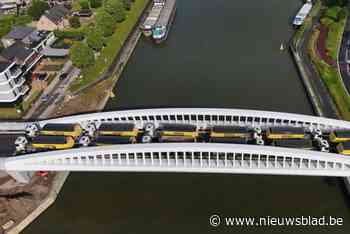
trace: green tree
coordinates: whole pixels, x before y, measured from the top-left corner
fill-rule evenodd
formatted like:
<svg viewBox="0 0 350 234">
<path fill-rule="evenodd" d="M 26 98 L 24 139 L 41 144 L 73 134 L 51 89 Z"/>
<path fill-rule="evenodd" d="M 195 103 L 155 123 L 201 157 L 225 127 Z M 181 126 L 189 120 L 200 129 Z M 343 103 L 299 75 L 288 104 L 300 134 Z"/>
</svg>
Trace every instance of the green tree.
<svg viewBox="0 0 350 234">
<path fill-rule="evenodd" d="M 79 28 L 81 26 L 80 21 L 78 16 L 73 16 L 69 18 L 69 23 L 72 28 Z"/>
<path fill-rule="evenodd" d="M 33 20 L 38 20 L 42 16 L 45 11 L 49 9 L 49 6 L 47 2 L 40 0 L 33 0 L 32 4 L 31 5 L 28 9 L 28 15 L 30 15 L 31 16 Z"/>
<path fill-rule="evenodd" d="M 102 6 L 102 0 L 89 0 L 91 8 L 98 8 Z"/>
<path fill-rule="evenodd" d="M 106 0 L 105 4 L 104 5 L 105 11 L 114 17 L 114 18 L 117 22 L 121 22 L 125 19 L 126 15 L 125 9 L 123 4 L 124 3 L 119 0 Z"/>
<path fill-rule="evenodd" d="M 348 9 L 345 7 L 344 7 L 339 11 L 338 16 L 338 21 L 342 20 L 346 18 L 348 14 Z"/>
<path fill-rule="evenodd" d="M 97 28 L 92 28 L 88 34 L 87 37 L 87 43 L 89 47 L 97 51 L 100 51 L 102 49 L 103 45 L 103 33 Z"/>
<path fill-rule="evenodd" d="M 82 8 L 79 2 L 80 1 L 75 1 L 77 0 L 73 1 L 71 7 L 72 7 L 71 11 L 72 9 L 72 12 L 79 12 Z"/>
<path fill-rule="evenodd" d="M 81 9 L 90 9 L 90 1 L 88 0 L 80 0 L 79 3 L 81 7 Z"/>
<path fill-rule="evenodd" d="M 123 0 L 123 3 L 125 10 L 129 11 L 131 8 L 131 0 Z"/>
<path fill-rule="evenodd" d="M 101 30 L 104 36 L 107 37 L 112 35 L 115 29 L 115 21 L 113 17 L 105 11 L 102 9 L 98 11 L 96 15 L 96 25 L 99 30 Z"/>
<path fill-rule="evenodd" d="M 92 49 L 86 44 L 81 42 L 74 42 L 74 43 L 70 49 L 69 55 L 71 60 L 73 64 L 79 68 L 83 68 L 93 64 L 95 59 L 94 58 L 94 53 Z"/>
</svg>

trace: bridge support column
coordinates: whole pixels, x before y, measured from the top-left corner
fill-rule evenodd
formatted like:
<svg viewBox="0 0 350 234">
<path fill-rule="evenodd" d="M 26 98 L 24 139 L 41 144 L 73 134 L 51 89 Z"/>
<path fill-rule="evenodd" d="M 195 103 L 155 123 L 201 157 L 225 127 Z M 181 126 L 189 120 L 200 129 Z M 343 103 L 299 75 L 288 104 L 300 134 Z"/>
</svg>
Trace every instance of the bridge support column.
<svg viewBox="0 0 350 234">
<path fill-rule="evenodd" d="M 33 176 L 34 172 L 30 171 L 7 171 L 8 174 L 14 179 L 18 182 L 23 183 L 29 183 L 31 179 Z"/>
</svg>

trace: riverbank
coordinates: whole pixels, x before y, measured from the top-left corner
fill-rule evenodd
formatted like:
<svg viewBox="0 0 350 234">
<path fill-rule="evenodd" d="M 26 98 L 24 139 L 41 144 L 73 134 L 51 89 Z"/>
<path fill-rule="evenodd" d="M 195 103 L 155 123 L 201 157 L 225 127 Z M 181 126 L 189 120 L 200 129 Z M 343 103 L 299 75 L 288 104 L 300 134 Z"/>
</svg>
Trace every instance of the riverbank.
<svg viewBox="0 0 350 234">
<path fill-rule="evenodd" d="M 321 9 L 321 4 L 317 9 L 317 14 L 312 14 L 309 18 L 304 27 L 299 30 L 294 36 L 290 48 L 296 64 L 300 72 L 301 79 L 302 79 L 313 106 L 317 115 L 332 118 L 336 117 L 337 118 L 349 120 L 344 114 L 344 108 L 347 106 L 339 106 L 345 94 L 344 90 L 340 93 L 334 92 L 335 90 L 327 76 L 330 74 L 321 70 L 324 69 L 335 70 L 319 58 L 315 48 L 319 37 L 320 32 L 317 28 Z M 333 101 L 329 102 L 334 110 L 334 116 L 324 112 L 324 103 L 322 104 L 321 100 L 315 96 L 314 90 L 316 89 L 311 82 L 313 80 L 319 82 L 323 80 L 333 100 L 337 103 L 336 107 Z M 332 72 L 333 79 L 337 79 L 337 89 L 345 89 L 344 85 L 339 86 L 339 82 L 341 82 L 339 60 L 338 61 L 342 38 L 344 34 L 345 25 L 349 20 L 348 15 L 342 24 L 343 26 L 340 32 L 341 39 L 337 35 L 331 40 L 339 43 L 332 46 L 336 51 L 334 56 L 334 50 L 332 56 L 337 58 L 337 67 L 338 71 Z M 350 177 L 343 178 L 343 181 L 345 190 L 348 196 L 350 194 Z M 307 64 L 312 71 L 307 72 Z M 309 66 L 313 63 L 316 67 Z M 343 96 L 341 99 L 339 95 Z"/>
<path fill-rule="evenodd" d="M 323 81 L 332 97 L 333 100 L 342 118 L 346 120 L 350 120 L 350 112 L 348 107 L 350 106 L 350 98 L 347 92 L 339 72 L 339 65 L 338 56 L 343 35 L 348 16 L 347 10 L 345 18 L 339 19 L 338 21 L 330 22 L 332 20 L 325 15 L 328 10 L 323 10 L 323 14 L 320 20 L 313 28 L 307 46 L 307 52 L 319 76 Z M 328 60 L 335 60 L 333 64 L 328 62 Z M 324 43 L 320 43 L 320 39 L 326 42 Z M 326 32 L 324 28 L 327 28 Z"/>
<path fill-rule="evenodd" d="M 144 5 L 137 21 L 129 35 L 127 36 L 123 46 L 120 50 L 112 64 L 108 70 L 103 76 L 103 79 L 96 79 L 99 81 L 81 90 L 79 89 L 68 95 L 65 99 L 53 114 L 54 117 L 69 115 L 80 113 L 101 111 L 104 107 L 111 96 L 114 96 L 113 89 L 116 84 L 117 83 L 122 72 L 134 50 L 141 36 L 141 32 L 139 28 L 141 21 L 144 17 L 150 6 L 150 0 L 144 0 Z"/>
<path fill-rule="evenodd" d="M 119 51 L 111 66 L 114 68 L 110 70 L 109 78 L 96 84 L 96 85 L 81 92 L 73 98 L 68 98 L 55 110 L 50 114 L 49 118 L 55 117 L 57 115 L 62 115 L 69 110 L 70 114 L 75 114 L 79 112 L 98 111 L 103 109 L 109 98 L 113 88 L 134 50 L 141 35 L 141 33 L 138 28 L 140 22 L 138 19 L 132 29 L 132 31 L 125 35 L 127 39 L 118 51 Z M 56 172 L 49 193 L 36 209 L 15 226 L 7 231 L 5 233 L 12 234 L 19 233 L 42 213 L 54 203 L 70 172 Z M 149 4 L 149 0 L 142 0 L 143 6 L 142 10 L 138 16 L 139 19 L 143 17 L 145 10 Z M 75 103 L 78 100 L 85 100 L 89 102 L 89 105 Z"/>
<path fill-rule="evenodd" d="M 53 179 L 49 194 L 47 196 L 45 200 L 32 212 L 24 219 L 14 227 L 4 233 L 8 234 L 17 234 L 21 232 L 26 227 L 31 223 L 43 212 L 53 204 L 57 198 L 57 197 L 65 182 L 69 174 L 69 172 L 60 172 L 55 174 L 55 178 Z"/>
<path fill-rule="evenodd" d="M 319 20 L 322 6 L 320 0 L 318 0 L 315 4 L 314 8 L 302 27 L 298 29 L 291 40 L 290 49 L 293 58 L 300 75 L 300 77 L 313 108 L 315 114 L 323 117 L 334 118 L 340 118 L 336 107 L 326 87 L 321 79 L 320 79 L 318 74 L 310 60 L 307 51 L 307 45 L 311 35 L 314 26 Z"/>
</svg>

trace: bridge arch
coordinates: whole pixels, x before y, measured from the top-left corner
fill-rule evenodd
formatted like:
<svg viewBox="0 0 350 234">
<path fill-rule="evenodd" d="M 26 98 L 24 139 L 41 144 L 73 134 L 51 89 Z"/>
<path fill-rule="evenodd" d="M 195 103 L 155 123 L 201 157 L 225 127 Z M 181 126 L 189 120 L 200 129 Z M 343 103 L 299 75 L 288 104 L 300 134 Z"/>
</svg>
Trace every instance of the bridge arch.
<svg viewBox="0 0 350 234">
<path fill-rule="evenodd" d="M 56 151 L 45 152 L 1 159 L 1 169 L 8 171 L 35 171 L 39 170 L 56 171 L 107 171 L 130 172 L 181 172 L 204 173 L 227 173 L 293 175 L 326 176 L 350 176 L 350 157 L 336 154 L 314 151 L 266 146 L 231 144 L 203 143 L 153 143 L 148 144 L 120 145 L 93 147 Z"/>
</svg>

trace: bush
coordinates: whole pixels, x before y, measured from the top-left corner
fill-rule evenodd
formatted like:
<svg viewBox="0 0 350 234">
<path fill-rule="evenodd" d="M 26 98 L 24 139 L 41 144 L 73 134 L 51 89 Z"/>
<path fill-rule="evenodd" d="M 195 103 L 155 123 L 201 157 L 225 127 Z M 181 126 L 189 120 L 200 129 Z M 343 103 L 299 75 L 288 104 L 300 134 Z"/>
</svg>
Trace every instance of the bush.
<svg viewBox="0 0 350 234">
<path fill-rule="evenodd" d="M 0 17 L 0 38 L 4 36 L 11 31 L 12 27 L 16 26 L 25 25 L 28 23 L 30 23 L 32 20 L 30 16 L 26 15 L 14 16 L 16 15 L 4 15 Z"/>
<path fill-rule="evenodd" d="M 125 20 L 126 14 L 125 9 L 122 1 L 120 0 L 107 0 L 105 3 L 104 7 L 105 11 L 111 15 L 116 21 L 117 22 L 121 22 Z"/>
<path fill-rule="evenodd" d="M 340 12 L 341 8 L 338 6 L 332 6 L 334 7 L 327 8 L 325 12 L 324 13 L 324 17 L 327 17 L 335 21 L 338 21 L 338 13 Z"/>
<path fill-rule="evenodd" d="M 97 51 L 100 51 L 102 49 L 103 45 L 103 33 L 97 28 L 92 28 L 87 36 L 87 43 L 89 47 Z"/>
<path fill-rule="evenodd" d="M 123 3 L 125 10 L 129 11 L 131 8 L 131 0 L 123 0 Z"/>
<path fill-rule="evenodd" d="M 64 31 L 56 30 L 54 32 L 55 36 L 59 39 L 63 39 L 67 38 L 80 41 L 84 39 L 85 35 L 84 31 L 81 29 L 77 29 L 79 30 L 68 30 Z"/>
<path fill-rule="evenodd" d="M 90 9 L 90 2 L 87 0 L 80 0 L 79 3 L 81 7 L 81 9 Z"/>
<path fill-rule="evenodd" d="M 80 21 L 78 16 L 73 16 L 69 18 L 69 23 L 71 27 L 75 28 L 79 28 L 81 26 Z"/>
<path fill-rule="evenodd" d="M 331 19 L 327 17 L 324 17 L 320 19 L 321 24 L 327 27 L 328 27 L 334 23 L 335 22 Z"/>
<path fill-rule="evenodd" d="M 40 0 L 33 0 L 32 4 L 31 5 L 28 9 L 27 11 L 29 16 L 31 16 L 33 20 L 39 20 L 42 15 L 45 11 L 49 9 L 49 6 L 47 2 Z"/>
<path fill-rule="evenodd" d="M 102 10 L 101 10 L 97 12 L 96 17 L 96 23 L 97 27 L 101 30 L 104 36 L 107 37 L 112 35 L 116 27 L 114 18 L 108 13 L 106 11 Z"/>
<path fill-rule="evenodd" d="M 98 8 L 102 6 L 102 0 L 91 0 L 89 1 L 90 3 L 90 7 L 93 8 Z"/>
<path fill-rule="evenodd" d="M 91 65 L 94 64 L 94 53 L 92 49 L 86 44 L 81 42 L 75 42 L 71 48 L 69 53 L 70 59 L 71 59 L 73 64 L 79 68 L 83 68 Z"/>
</svg>

